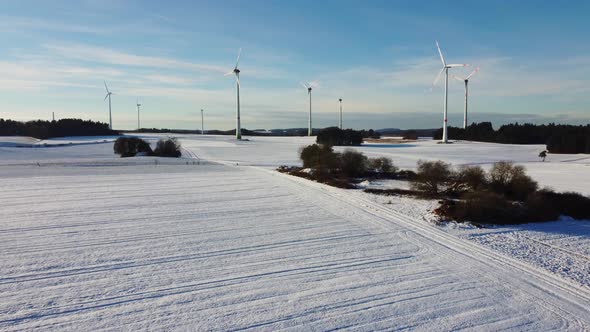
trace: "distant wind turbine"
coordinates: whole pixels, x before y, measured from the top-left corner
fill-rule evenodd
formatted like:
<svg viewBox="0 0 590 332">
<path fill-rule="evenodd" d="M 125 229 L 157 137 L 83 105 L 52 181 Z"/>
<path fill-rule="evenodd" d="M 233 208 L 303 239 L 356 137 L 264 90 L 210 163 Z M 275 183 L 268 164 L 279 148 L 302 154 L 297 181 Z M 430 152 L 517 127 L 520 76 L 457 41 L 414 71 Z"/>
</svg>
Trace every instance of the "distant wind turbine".
<svg viewBox="0 0 590 332">
<path fill-rule="evenodd" d="M 310 82 L 306 83 L 302 82 L 300 83 L 303 87 L 307 89 L 308 94 L 309 98 L 309 108 L 308 129 L 308 136 L 312 136 L 312 89 L 318 86 L 318 83 L 314 81 L 315 82 Z"/>
<path fill-rule="evenodd" d="M 465 64 L 447 64 L 439 46 L 438 41 L 436 43 L 437 49 L 443 66 L 441 70 L 433 83 L 434 86 L 438 81 L 443 73 L 444 71 L 445 77 L 445 82 L 443 112 L 443 128 L 442 143 L 448 143 L 448 139 L 447 126 L 448 120 L 447 116 L 448 112 L 448 77 L 449 79 L 448 72 L 449 68 L 460 67 L 465 67 L 469 65 Z"/>
<path fill-rule="evenodd" d="M 241 54 L 242 49 L 240 48 L 238 52 L 238 54 L 236 64 L 233 70 L 225 74 L 224 76 L 229 76 L 227 75 L 235 74 L 237 87 L 237 103 L 236 124 L 236 139 L 240 140 L 241 138 L 241 134 L 240 113 L 240 84 L 239 75 L 240 71 L 238 68 L 238 66 Z"/>
<path fill-rule="evenodd" d="M 204 135 L 204 111 L 205 110 L 201 109 L 201 135 Z"/>
<path fill-rule="evenodd" d="M 141 108 L 142 104 L 140 104 L 138 99 L 138 97 L 136 101 L 137 111 L 137 124 L 138 122 L 137 126 L 138 130 L 139 131 L 141 127 L 140 124 L 140 106 Z"/>
<path fill-rule="evenodd" d="M 108 101 L 109 107 L 109 129 L 113 130 L 112 129 L 112 121 L 111 102 L 111 95 L 113 95 L 113 93 L 109 91 L 108 87 L 107 86 L 106 81 L 104 81 L 105 88 L 107 93 L 106 94 L 104 99 L 105 101 L 108 97 L 109 103 Z"/>
<path fill-rule="evenodd" d="M 464 78 L 453 75 L 453 78 L 464 82 L 465 92 L 464 99 L 465 97 L 464 104 L 464 117 L 463 126 L 464 130 L 467 127 L 468 123 L 468 87 L 469 79 L 475 74 L 479 71 L 479 67 L 478 67 L 471 73 L 466 77 Z"/>
</svg>

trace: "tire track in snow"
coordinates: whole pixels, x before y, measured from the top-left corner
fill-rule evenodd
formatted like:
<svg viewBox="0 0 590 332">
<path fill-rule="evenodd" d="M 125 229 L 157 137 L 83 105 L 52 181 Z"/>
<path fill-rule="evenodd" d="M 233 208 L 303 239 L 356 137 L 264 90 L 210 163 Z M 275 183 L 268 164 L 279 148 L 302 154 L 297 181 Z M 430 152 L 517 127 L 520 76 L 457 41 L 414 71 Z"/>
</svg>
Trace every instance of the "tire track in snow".
<svg viewBox="0 0 590 332">
<path fill-rule="evenodd" d="M 518 274 L 508 272 L 507 268 L 519 271 L 526 276 L 537 277 L 536 282 L 527 281 L 522 275 L 518 278 L 521 285 L 526 285 L 527 293 L 533 296 L 547 309 L 559 314 L 564 320 L 573 320 L 585 328 L 590 328 L 581 318 L 586 318 L 590 310 L 590 292 L 586 289 L 575 284 L 496 252 L 461 239 L 427 225 L 419 221 L 382 206 L 358 195 L 354 197 L 343 190 L 307 180 L 260 168 L 255 169 L 284 178 L 294 183 L 316 189 L 317 194 L 327 196 L 357 207 L 376 217 L 375 222 L 383 227 L 388 228 L 400 223 L 414 230 L 415 234 L 452 251 L 455 255 L 443 254 L 450 258 L 462 256 L 477 260 L 482 266 L 488 267 L 488 272 L 495 276 L 492 280 L 499 283 L 503 287 L 516 291 L 523 291 L 520 287 L 511 286 L 509 282 L 502 282 L 502 274 L 514 276 Z M 549 293 L 553 299 L 557 299 L 560 304 L 551 304 L 545 299 Z M 569 304 L 567 309 L 561 308 L 563 302 Z"/>
</svg>

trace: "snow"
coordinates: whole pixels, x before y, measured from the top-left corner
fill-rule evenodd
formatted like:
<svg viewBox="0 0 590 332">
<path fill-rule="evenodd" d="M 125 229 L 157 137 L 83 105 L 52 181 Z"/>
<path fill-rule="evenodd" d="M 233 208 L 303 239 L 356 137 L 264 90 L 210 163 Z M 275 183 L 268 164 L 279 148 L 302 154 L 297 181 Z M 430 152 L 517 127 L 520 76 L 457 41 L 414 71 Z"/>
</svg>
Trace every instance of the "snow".
<svg viewBox="0 0 590 332">
<path fill-rule="evenodd" d="M 297 149 L 314 138 L 252 138 L 247 142 L 233 142 L 230 137 L 181 136 L 187 157 L 200 157 L 199 164 L 187 163 L 190 159 L 116 158 L 112 153 L 112 144 L 102 143 L 44 148 L 0 148 L 0 251 L 0 330 L 88 330 L 105 329 L 128 330 L 328 330 L 339 329 L 366 330 L 390 329 L 445 330 L 589 330 L 590 289 L 503 253 L 502 248 L 491 248 L 416 217 L 427 202 L 391 199 L 393 203 L 376 202 L 362 192 L 334 188 L 271 171 L 276 164 L 297 164 Z M 553 246 L 561 246 L 563 232 L 532 226 L 514 231 Z M 588 234 L 574 228 L 566 250 L 587 256 Z M 501 236 L 501 232 L 473 230 L 473 236 Z"/>
<path fill-rule="evenodd" d="M 390 157 L 395 165 L 403 169 L 415 169 L 418 160 L 442 160 L 457 166 L 462 165 L 480 165 L 486 170 L 496 161 L 512 161 L 526 167 L 527 173 L 543 186 L 550 187 L 558 191 L 576 191 L 590 196 L 590 154 L 549 154 L 545 163 L 541 162 L 538 156 L 539 152 L 545 150 L 545 145 L 516 145 L 458 141 L 447 145 L 439 144 L 432 140 L 420 140 L 412 143 L 396 144 L 384 144 L 372 143 L 353 148 L 371 157 Z M 228 136 L 174 135 L 180 139 L 184 147 L 189 149 L 202 158 L 243 165 L 258 166 L 268 168 L 275 168 L 281 165 L 301 165 L 297 152 L 301 147 L 315 143 L 315 137 L 248 137 L 249 141 L 237 142 Z M 340 152 L 346 148 L 339 147 Z"/>
<path fill-rule="evenodd" d="M 553 222 L 489 228 L 457 228 L 450 230 L 459 236 L 476 242 L 498 251 L 519 259 L 577 282 L 590 288 L 590 221 L 577 221 L 568 219 Z"/>
</svg>

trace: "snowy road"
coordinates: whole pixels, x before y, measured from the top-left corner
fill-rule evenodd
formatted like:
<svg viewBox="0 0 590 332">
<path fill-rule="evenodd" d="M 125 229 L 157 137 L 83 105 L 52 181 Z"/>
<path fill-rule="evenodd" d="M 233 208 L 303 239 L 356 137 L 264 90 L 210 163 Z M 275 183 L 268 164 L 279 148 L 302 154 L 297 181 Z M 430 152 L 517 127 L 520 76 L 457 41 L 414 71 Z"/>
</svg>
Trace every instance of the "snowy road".
<svg viewBox="0 0 590 332">
<path fill-rule="evenodd" d="M 481 247 L 337 189 L 251 167 L 180 165 L 80 166 L 51 166 L 53 172 L 32 174 L 26 169 L 1 177 L 0 210 L 0 330 L 58 329 L 79 330 L 113 329 L 268 330 L 288 329 L 303 330 L 353 329 L 358 330 L 394 329 L 441 330 L 589 330 L 590 291 Z"/>
</svg>

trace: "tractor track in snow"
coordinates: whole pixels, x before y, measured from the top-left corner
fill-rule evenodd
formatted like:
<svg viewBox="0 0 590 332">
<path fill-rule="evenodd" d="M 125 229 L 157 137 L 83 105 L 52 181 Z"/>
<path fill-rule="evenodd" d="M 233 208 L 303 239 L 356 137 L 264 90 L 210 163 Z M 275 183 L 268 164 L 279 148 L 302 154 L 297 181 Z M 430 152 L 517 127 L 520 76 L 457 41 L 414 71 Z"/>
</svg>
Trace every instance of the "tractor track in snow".
<svg viewBox="0 0 590 332">
<path fill-rule="evenodd" d="M 590 289 L 551 273 L 468 240 L 462 239 L 437 229 L 433 226 L 383 206 L 366 198 L 348 192 L 344 189 L 336 188 L 309 180 L 281 173 L 274 170 L 257 166 L 239 166 L 234 163 L 221 160 L 210 160 L 213 162 L 239 168 L 244 168 L 253 170 L 283 179 L 302 195 L 310 195 L 303 189 L 312 189 L 320 195 L 315 196 L 317 205 L 322 206 L 329 204 L 331 200 L 336 200 L 358 209 L 374 217 L 370 221 L 375 225 L 389 231 L 403 227 L 423 240 L 434 243 L 449 250 L 436 252 L 435 255 L 442 256 L 452 259 L 468 258 L 476 262 L 483 270 L 479 273 L 482 277 L 490 280 L 499 286 L 517 293 L 523 292 L 538 300 L 537 304 L 561 317 L 564 321 L 573 320 L 584 330 L 590 330 L 590 321 L 587 320 L 590 312 Z M 512 280 L 519 280 L 517 285 L 512 285 Z M 412 243 L 421 245 L 416 238 Z"/>
<path fill-rule="evenodd" d="M 569 316 L 586 329 L 590 328 L 587 324 L 582 321 L 582 317 L 587 317 L 590 312 L 590 290 L 545 271 L 466 240 L 461 239 L 437 229 L 432 226 L 378 204 L 360 196 L 348 193 L 343 189 L 335 188 L 305 179 L 283 174 L 278 172 L 260 168 L 256 169 L 287 179 L 293 183 L 313 188 L 319 193 L 358 208 L 374 216 L 374 222 L 384 228 L 390 228 L 394 225 L 403 225 L 417 235 L 427 240 L 449 249 L 457 256 L 467 257 L 476 261 L 482 266 L 488 266 L 488 271 L 494 275 L 494 279 L 499 285 L 514 290 L 524 291 L 537 299 L 542 303 L 546 303 L 544 307 L 554 312 L 559 311 L 562 317 Z M 519 276 L 519 273 L 509 273 L 518 278 L 521 285 L 526 286 L 526 290 L 501 281 L 502 275 L 512 269 L 525 274 Z M 562 308 L 560 304 L 547 303 L 543 295 L 549 293 L 554 297 L 569 304 L 568 309 Z M 536 278 L 536 282 L 531 282 L 527 275 Z M 446 253 L 436 252 L 437 255 L 452 256 Z M 489 274 L 483 275 L 489 278 Z"/>
</svg>

